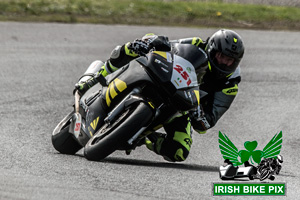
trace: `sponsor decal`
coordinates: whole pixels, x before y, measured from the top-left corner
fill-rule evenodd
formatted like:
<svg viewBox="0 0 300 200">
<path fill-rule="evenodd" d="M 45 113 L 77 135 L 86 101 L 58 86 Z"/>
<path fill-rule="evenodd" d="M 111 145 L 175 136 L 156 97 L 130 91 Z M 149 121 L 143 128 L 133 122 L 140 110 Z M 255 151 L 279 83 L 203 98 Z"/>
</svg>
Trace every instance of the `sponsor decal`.
<svg viewBox="0 0 300 200">
<path fill-rule="evenodd" d="M 180 85 L 178 83 L 175 79 L 174 81 L 177 85 L 178 86 Z"/>
<path fill-rule="evenodd" d="M 98 117 L 90 123 L 90 126 L 95 130 L 99 121 L 99 117 Z"/>
<path fill-rule="evenodd" d="M 75 129 L 76 133 L 78 131 L 80 131 L 81 123 L 76 123 L 75 125 Z"/>
<path fill-rule="evenodd" d="M 187 68 L 188 73 L 191 73 L 191 69 L 192 68 L 188 67 Z"/>
<path fill-rule="evenodd" d="M 161 68 L 163 71 L 168 73 L 170 71 L 166 70 L 169 68 L 170 67 L 161 61 L 157 59 L 155 59 L 154 62 L 159 64 L 163 66 Z M 166 69 L 164 68 L 168 68 Z"/>
<path fill-rule="evenodd" d="M 230 88 L 226 88 L 222 90 L 223 93 L 227 95 L 237 95 L 238 91 L 238 87 L 236 83 L 235 86 Z"/>
<path fill-rule="evenodd" d="M 167 73 L 169 72 L 169 71 L 162 67 L 161 66 L 162 71 L 163 71 Z"/>
<path fill-rule="evenodd" d="M 187 82 L 185 83 L 189 86 L 191 84 L 191 80 L 188 73 L 179 65 L 175 65 L 177 66 L 173 68 L 181 75 L 181 77 Z"/>
</svg>

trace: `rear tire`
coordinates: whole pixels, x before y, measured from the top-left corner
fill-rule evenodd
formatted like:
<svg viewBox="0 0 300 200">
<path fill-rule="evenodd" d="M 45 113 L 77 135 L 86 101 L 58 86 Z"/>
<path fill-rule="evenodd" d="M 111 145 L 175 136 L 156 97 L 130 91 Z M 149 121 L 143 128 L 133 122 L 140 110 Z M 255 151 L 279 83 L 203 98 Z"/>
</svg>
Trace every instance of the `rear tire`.
<svg viewBox="0 0 300 200">
<path fill-rule="evenodd" d="M 103 159 L 112 153 L 120 147 L 126 144 L 127 141 L 143 127 L 149 123 L 152 118 L 153 114 L 152 110 L 149 106 L 142 102 L 136 105 L 132 105 L 124 111 L 121 115 L 116 121 L 109 125 L 105 124 L 89 141 L 86 145 L 84 149 L 84 153 L 85 157 L 89 160 L 99 160 Z"/>
<path fill-rule="evenodd" d="M 58 126 L 62 125 L 62 127 L 57 130 L 54 130 L 53 134 L 52 135 L 52 144 L 55 149 L 59 152 L 63 154 L 73 155 L 83 147 L 75 140 L 74 136 L 70 133 L 69 132 L 70 123 L 71 113 L 63 120 L 62 121 Z M 62 123 L 65 123 L 63 126 Z"/>
</svg>

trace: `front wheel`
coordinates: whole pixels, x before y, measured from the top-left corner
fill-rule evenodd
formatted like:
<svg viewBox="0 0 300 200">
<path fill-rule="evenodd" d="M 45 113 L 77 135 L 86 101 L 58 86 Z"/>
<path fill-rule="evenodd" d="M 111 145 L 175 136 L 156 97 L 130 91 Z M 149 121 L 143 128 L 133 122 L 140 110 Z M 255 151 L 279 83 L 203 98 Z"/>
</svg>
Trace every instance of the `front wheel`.
<svg viewBox="0 0 300 200">
<path fill-rule="evenodd" d="M 106 124 L 92 137 L 86 145 L 84 149 L 84 153 L 85 157 L 89 160 L 99 160 L 103 159 L 112 153 L 116 150 L 123 145 L 125 145 L 128 140 L 143 127 L 147 125 L 152 118 L 153 114 L 152 110 L 149 106 L 142 102 L 138 103 L 140 104 L 130 106 L 120 115 L 118 119 L 111 124 L 110 125 Z"/>
<path fill-rule="evenodd" d="M 263 168 L 260 173 L 260 181 L 262 181 L 266 179 L 270 176 L 270 171 L 268 169 L 264 168 Z"/>
</svg>

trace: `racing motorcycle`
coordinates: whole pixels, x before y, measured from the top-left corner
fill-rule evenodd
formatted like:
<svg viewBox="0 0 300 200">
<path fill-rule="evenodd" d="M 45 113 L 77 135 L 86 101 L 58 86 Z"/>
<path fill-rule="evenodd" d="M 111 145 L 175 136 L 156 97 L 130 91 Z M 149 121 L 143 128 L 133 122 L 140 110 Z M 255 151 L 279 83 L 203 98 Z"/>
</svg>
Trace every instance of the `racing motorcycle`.
<svg viewBox="0 0 300 200">
<path fill-rule="evenodd" d="M 100 74 L 97 78 L 100 84 L 99 88 L 93 93 L 88 92 L 81 97 L 77 91 L 75 94 L 75 101 L 74 110 L 67 115 L 56 127 L 52 134 L 52 144 L 57 151 L 64 154 L 74 154 L 84 147 L 84 156 L 89 160 L 99 160 L 103 159 L 117 150 L 124 150 L 135 149 L 138 144 L 148 135 L 162 127 L 162 124 L 181 114 L 181 115 L 197 109 L 200 104 L 200 99 L 204 92 L 200 91 L 198 86 L 197 73 L 204 73 L 207 67 L 207 54 L 201 49 L 191 44 L 168 43 L 170 51 L 159 51 L 155 49 L 144 55 L 139 57 L 115 72 L 105 77 Z M 88 68 L 83 79 L 87 79 L 100 70 L 104 63 L 100 61 L 95 61 Z"/>
<path fill-rule="evenodd" d="M 260 180 L 261 181 L 266 179 L 275 180 L 275 174 L 278 175 L 282 167 L 283 159 L 284 158 L 280 155 L 278 155 L 277 158 L 269 158 L 263 159 L 257 167 L 258 176 Z"/>
</svg>

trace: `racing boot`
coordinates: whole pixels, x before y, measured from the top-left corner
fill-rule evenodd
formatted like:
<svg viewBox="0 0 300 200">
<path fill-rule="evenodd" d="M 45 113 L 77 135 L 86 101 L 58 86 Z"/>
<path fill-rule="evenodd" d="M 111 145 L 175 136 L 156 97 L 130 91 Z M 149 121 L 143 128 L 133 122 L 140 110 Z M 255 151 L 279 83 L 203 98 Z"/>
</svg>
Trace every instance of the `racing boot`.
<svg viewBox="0 0 300 200">
<path fill-rule="evenodd" d="M 130 149 L 129 149 L 125 151 L 126 155 L 130 155 L 131 152 L 138 146 L 146 145 L 146 146 L 149 150 L 154 152 L 159 155 L 160 155 L 160 151 L 162 142 L 163 142 L 166 137 L 166 134 L 161 133 L 157 132 L 154 132 L 152 133 L 146 137 L 142 139 L 138 142 L 134 148 Z"/>
<path fill-rule="evenodd" d="M 125 151 L 126 155 L 130 155 L 130 154 L 134 149 L 135 151 L 135 148 L 143 145 L 146 144 L 146 140 L 145 139 L 147 138 L 144 138 L 140 140 L 136 143 L 138 144 L 133 145 L 130 149 L 126 149 Z"/>
<path fill-rule="evenodd" d="M 155 152 L 156 154 L 161 155 L 160 153 L 161 149 L 161 146 L 166 137 L 166 134 L 157 132 L 154 132 L 150 134 L 145 138 L 145 144 L 147 148 L 151 151 Z"/>
</svg>

